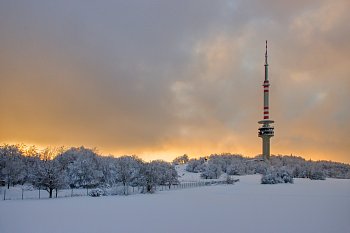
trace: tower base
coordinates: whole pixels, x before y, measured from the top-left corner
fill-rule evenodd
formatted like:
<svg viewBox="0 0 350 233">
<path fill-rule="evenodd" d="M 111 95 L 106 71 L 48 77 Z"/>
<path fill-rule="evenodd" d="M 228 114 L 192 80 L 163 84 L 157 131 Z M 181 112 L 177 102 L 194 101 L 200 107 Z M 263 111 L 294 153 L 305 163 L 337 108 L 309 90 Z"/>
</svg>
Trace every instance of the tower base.
<svg viewBox="0 0 350 233">
<path fill-rule="evenodd" d="M 263 136 L 262 139 L 262 152 L 263 152 L 262 156 L 265 162 L 266 161 L 270 159 L 270 137 L 272 136 Z"/>
</svg>

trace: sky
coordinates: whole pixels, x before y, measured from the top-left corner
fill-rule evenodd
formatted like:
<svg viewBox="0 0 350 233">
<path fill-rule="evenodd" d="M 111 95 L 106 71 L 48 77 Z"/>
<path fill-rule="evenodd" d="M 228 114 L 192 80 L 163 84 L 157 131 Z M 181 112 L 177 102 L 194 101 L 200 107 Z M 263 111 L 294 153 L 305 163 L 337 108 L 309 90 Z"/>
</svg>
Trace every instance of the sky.
<svg viewBox="0 0 350 233">
<path fill-rule="evenodd" d="M 330 160 L 350 163 L 350 24 L 350 0 L 245 1 L 241 0 L 179 0 L 175 1 L 153 0 L 112 1 L 66 0 L 57 1 L 35 0 L 0 0 L 0 142 L 34 144 L 40 147 L 51 146 L 76 146 L 97 147 L 101 153 L 114 155 L 135 154 L 146 160 L 155 159 L 170 160 L 185 153 L 192 157 L 196 157 L 216 153 L 236 153 L 254 157 L 261 153 L 261 138 L 257 137 L 258 123 L 263 117 L 263 92 L 265 40 L 269 40 L 270 118 L 275 121 L 275 136 L 271 140 L 271 154 L 295 155 L 314 160 Z"/>
</svg>

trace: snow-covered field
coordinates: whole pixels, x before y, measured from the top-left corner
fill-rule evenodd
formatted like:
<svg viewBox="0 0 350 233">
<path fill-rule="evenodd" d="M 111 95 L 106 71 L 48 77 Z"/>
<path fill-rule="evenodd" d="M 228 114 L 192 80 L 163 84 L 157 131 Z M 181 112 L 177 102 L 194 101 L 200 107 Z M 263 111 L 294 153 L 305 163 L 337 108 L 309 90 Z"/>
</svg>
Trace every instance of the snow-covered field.
<svg viewBox="0 0 350 233">
<path fill-rule="evenodd" d="M 0 202 L 0 233 L 30 232 L 41 233 L 68 232 L 77 233 L 100 232 L 119 232 L 123 233 L 134 232 L 150 233 L 167 232 L 221 232 L 236 232 L 240 233 L 249 232 L 306 232 L 345 233 L 350 232 L 350 180 L 342 180 L 328 179 L 324 181 L 313 181 L 305 179 L 296 179 L 295 184 L 263 185 L 259 184 L 261 176 L 240 176 L 240 182 L 233 185 L 220 185 L 161 192 L 154 194 L 139 194 L 127 196 L 89 197 L 81 197 L 35 200 L 13 200 Z"/>
</svg>

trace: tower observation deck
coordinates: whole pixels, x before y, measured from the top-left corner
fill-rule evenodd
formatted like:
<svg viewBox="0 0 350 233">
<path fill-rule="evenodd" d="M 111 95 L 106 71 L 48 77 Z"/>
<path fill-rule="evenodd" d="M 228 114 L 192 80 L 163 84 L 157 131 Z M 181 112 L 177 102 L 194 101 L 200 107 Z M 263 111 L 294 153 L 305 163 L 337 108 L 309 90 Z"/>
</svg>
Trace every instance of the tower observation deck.
<svg viewBox="0 0 350 233">
<path fill-rule="evenodd" d="M 262 86 L 263 86 L 264 93 L 263 110 L 263 120 L 259 121 L 258 123 L 263 125 L 258 129 L 258 136 L 262 138 L 262 154 L 263 158 L 266 162 L 270 157 L 270 138 L 274 136 L 274 127 L 270 125 L 274 123 L 274 121 L 269 119 L 269 88 L 270 84 L 269 83 L 268 77 L 267 46 L 267 40 L 266 42 L 265 62 L 264 67 L 265 65 L 265 78 Z"/>
</svg>

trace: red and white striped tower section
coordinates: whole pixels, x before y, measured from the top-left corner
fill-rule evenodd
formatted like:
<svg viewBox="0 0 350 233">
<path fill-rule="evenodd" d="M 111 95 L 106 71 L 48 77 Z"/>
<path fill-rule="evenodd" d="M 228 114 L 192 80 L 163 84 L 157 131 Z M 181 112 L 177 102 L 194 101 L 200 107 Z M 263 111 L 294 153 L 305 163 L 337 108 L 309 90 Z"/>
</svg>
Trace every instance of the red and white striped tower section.
<svg viewBox="0 0 350 233">
<path fill-rule="evenodd" d="M 269 124 L 271 124 L 275 122 L 269 119 L 269 86 L 270 86 L 268 78 L 268 72 L 267 51 L 267 40 L 266 42 L 265 62 L 264 67 L 265 65 L 265 77 L 263 85 L 264 91 L 264 99 L 263 120 L 262 120 L 257 123 L 262 124 L 262 127 L 260 127 L 258 132 L 258 136 L 262 138 L 262 154 L 264 161 L 269 160 L 270 156 L 270 138 L 274 136 L 274 127 Z"/>
</svg>

